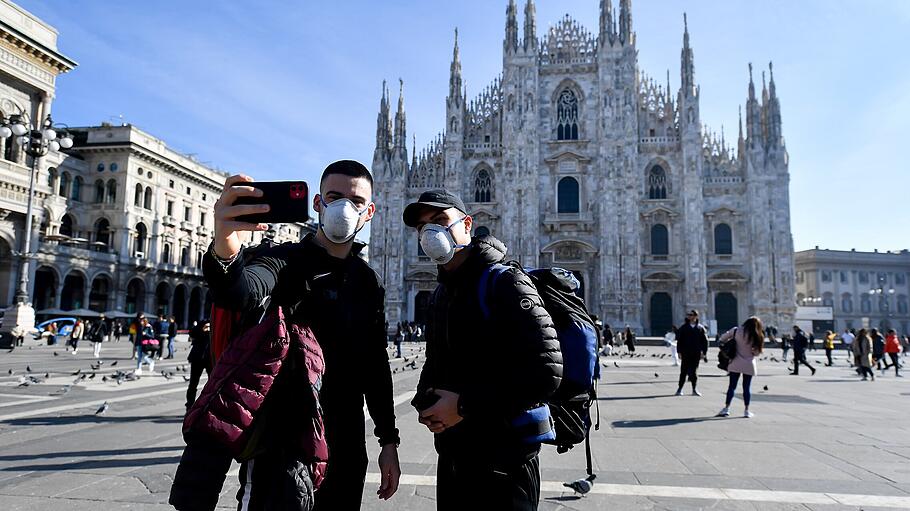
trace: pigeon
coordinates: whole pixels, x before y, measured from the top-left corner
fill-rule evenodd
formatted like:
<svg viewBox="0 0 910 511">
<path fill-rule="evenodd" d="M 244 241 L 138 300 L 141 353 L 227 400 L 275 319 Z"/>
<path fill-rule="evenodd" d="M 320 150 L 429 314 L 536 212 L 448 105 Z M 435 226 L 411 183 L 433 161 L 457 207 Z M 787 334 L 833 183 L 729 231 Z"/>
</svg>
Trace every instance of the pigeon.
<svg viewBox="0 0 910 511">
<path fill-rule="evenodd" d="M 104 361 L 103 360 L 99 360 L 98 363 L 99 367 L 100 366 L 104 364 Z"/>
<path fill-rule="evenodd" d="M 102 415 L 107 411 L 109 407 L 109 404 L 106 400 L 98 409 L 95 413 L 95 415 Z"/>
<path fill-rule="evenodd" d="M 184 381 L 187 382 L 191 379 L 190 378 L 184 375 L 182 376 Z"/>
<path fill-rule="evenodd" d="M 763 388 L 763 391 L 768 391 L 769 389 L 769 388 L 766 384 Z"/>
<path fill-rule="evenodd" d="M 161 373 L 166 380 L 170 380 L 171 378 L 171 377 L 170 373 L 166 372 L 167 371 L 162 371 Z"/>
<path fill-rule="evenodd" d="M 102 378 L 102 382 L 106 382 L 108 381 L 108 377 L 107 376 L 103 376 Z"/>
<path fill-rule="evenodd" d="M 59 356 L 58 352 L 54 351 L 53 354 L 54 357 Z"/>
<path fill-rule="evenodd" d="M 44 376 L 45 376 L 46 379 L 49 378 L 49 372 L 46 372 Z"/>
<path fill-rule="evenodd" d="M 64 385 L 66 386 L 62 387 L 58 394 L 55 395 L 63 395 L 67 393 L 71 390 L 71 385 Z"/>
<path fill-rule="evenodd" d="M 8 375 L 13 375 L 14 373 L 15 372 L 11 369 L 8 370 Z"/>
<path fill-rule="evenodd" d="M 93 371 L 96 371 L 100 369 L 100 365 L 90 365 L 90 366 Z"/>
<path fill-rule="evenodd" d="M 112 361 L 111 367 L 116 366 L 118 362 L 119 361 L 114 361 L 113 363 Z"/>
<path fill-rule="evenodd" d="M 83 374 L 77 379 L 81 380 L 85 380 L 88 376 L 89 375 Z"/>
<path fill-rule="evenodd" d="M 18 383 L 18 387 L 22 387 L 28 386 L 32 383 L 23 376 L 20 376 Z"/>
<path fill-rule="evenodd" d="M 73 376 L 78 376 L 81 372 L 81 368 L 71 374 Z"/>
<path fill-rule="evenodd" d="M 89 377 L 89 379 L 94 379 L 96 377 L 96 373 L 94 371 Z"/>
<path fill-rule="evenodd" d="M 590 492 L 593 486 L 593 482 L 597 475 L 593 474 L 586 478 L 573 481 L 569 483 L 563 483 L 563 486 L 569 488 L 573 489 L 574 493 L 584 495 Z"/>
<path fill-rule="evenodd" d="M 659 378 L 659 374 L 658 373 L 654 373 L 654 377 L 657 378 Z"/>
<path fill-rule="evenodd" d="M 615 360 L 614 362 L 614 366 L 618 368 L 619 366 L 617 362 Z"/>
<path fill-rule="evenodd" d="M 27 365 L 26 370 L 29 374 L 30 373 L 32 372 L 32 368 L 31 370 L 30 365 Z"/>
</svg>

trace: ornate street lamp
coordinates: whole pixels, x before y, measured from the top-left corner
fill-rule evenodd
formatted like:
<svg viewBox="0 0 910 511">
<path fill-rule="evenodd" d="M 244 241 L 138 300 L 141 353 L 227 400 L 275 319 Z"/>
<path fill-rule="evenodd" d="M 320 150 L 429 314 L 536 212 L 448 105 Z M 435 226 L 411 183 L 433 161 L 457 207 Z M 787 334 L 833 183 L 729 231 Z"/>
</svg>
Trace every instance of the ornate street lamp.
<svg viewBox="0 0 910 511">
<path fill-rule="evenodd" d="M 37 172 L 38 160 L 46 155 L 51 151 L 56 151 L 62 148 L 67 149 L 73 147 L 73 140 L 66 131 L 67 127 L 63 125 L 55 125 L 49 114 L 39 127 L 33 125 L 26 114 L 22 112 L 0 120 L 0 137 L 7 139 L 14 137 L 26 154 L 32 157 L 25 225 L 25 236 L 21 256 L 19 285 L 14 299 L 16 304 L 23 305 L 28 304 L 28 285 L 29 259 L 31 255 L 31 239 L 34 191 L 35 187 L 35 176 Z"/>
</svg>

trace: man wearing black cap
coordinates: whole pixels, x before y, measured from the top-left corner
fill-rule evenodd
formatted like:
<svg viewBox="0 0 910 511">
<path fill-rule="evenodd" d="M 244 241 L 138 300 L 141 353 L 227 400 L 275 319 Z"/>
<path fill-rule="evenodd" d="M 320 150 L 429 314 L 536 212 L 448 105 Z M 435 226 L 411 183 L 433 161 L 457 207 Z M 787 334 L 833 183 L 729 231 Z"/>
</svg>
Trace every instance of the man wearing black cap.
<svg viewBox="0 0 910 511">
<path fill-rule="evenodd" d="M 540 490 L 539 444 L 523 440 L 509 422 L 543 402 L 556 390 L 562 376 L 562 358 L 552 320 L 530 278 L 518 268 L 510 267 L 491 285 L 486 301 L 490 308 L 489 320 L 480 310 L 479 281 L 489 267 L 504 260 L 507 247 L 490 235 L 471 238 L 472 220 L 460 198 L 442 189 L 425 192 L 404 210 L 403 222 L 417 230 L 420 244 L 426 255 L 438 265 L 438 285 L 429 306 L 426 332 L 427 356 L 412 405 L 420 412 L 419 421 L 435 434 L 435 446 L 438 453 L 437 510 L 470 509 L 482 498 L 488 509 L 537 510 Z"/>
<path fill-rule="evenodd" d="M 678 329 L 676 337 L 677 341 L 677 351 L 681 361 L 679 383 L 676 395 L 680 396 L 683 392 L 683 388 L 687 377 L 692 387 L 692 394 L 696 396 L 702 396 L 697 389 L 697 372 L 700 361 L 706 356 L 708 348 L 708 342 L 705 329 L 698 321 L 698 311 L 693 309 L 686 313 L 685 324 Z"/>
<path fill-rule="evenodd" d="M 376 273 L 357 255 L 364 246 L 353 239 L 374 214 L 372 177 L 366 167 L 356 161 L 342 160 L 328 165 L 320 179 L 320 193 L 315 195 L 312 208 L 319 214 L 319 230 L 300 241 L 266 247 L 247 261 L 237 233 L 244 231 L 265 231 L 269 225 L 243 222 L 237 216 L 268 211 L 268 205 L 234 205 L 238 197 L 260 197 L 261 190 L 241 184 L 253 180 L 241 175 L 229 177 L 215 206 L 215 238 L 203 261 L 203 271 L 217 305 L 231 310 L 252 311 L 268 296 L 272 305 L 282 305 L 289 322 L 310 325 L 322 348 L 326 365 L 320 394 L 330 458 L 324 480 L 316 494 L 315 509 L 336 511 L 360 509 L 368 461 L 365 442 L 364 400 L 375 427 L 374 431 L 382 448 L 379 458 L 380 482 L 378 498 L 389 499 L 397 490 L 400 473 L 397 447 L 400 442 L 395 423 L 392 382 L 386 347 L 384 290 Z M 265 416 L 266 432 L 261 435 L 260 449 L 266 451 L 241 467 L 241 510 L 273 509 L 266 502 L 288 492 L 282 459 L 295 451 L 293 441 L 301 421 L 311 417 L 298 417 L 294 399 L 298 389 L 289 389 L 279 396 L 290 398 L 270 407 L 274 414 Z M 170 501 L 180 510 L 203 508 L 186 497 L 197 490 L 191 483 L 175 479 Z"/>
</svg>

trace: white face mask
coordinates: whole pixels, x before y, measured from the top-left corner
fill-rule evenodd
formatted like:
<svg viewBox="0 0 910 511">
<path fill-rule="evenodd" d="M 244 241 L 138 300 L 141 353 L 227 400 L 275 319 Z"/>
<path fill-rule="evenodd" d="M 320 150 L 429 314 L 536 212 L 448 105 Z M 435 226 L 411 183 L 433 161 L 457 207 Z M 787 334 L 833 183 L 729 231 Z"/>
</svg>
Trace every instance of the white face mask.
<svg viewBox="0 0 910 511">
<path fill-rule="evenodd" d="M 419 242 L 425 253 L 432 261 L 439 265 L 444 265 L 451 261 L 454 256 L 457 249 L 468 247 L 468 245 L 457 244 L 451 233 L 451 228 L 463 221 L 468 217 L 464 217 L 446 227 L 438 224 L 426 224 L 420 231 L 419 238 Z"/>
<path fill-rule="evenodd" d="M 342 244 L 352 240 L 359 230 L 358 225 L 361 216 L 369 210 L 366 206 L 361 212 L 350 199 L 338 199 L 327 204 L 320 196 L 320 201 L 322 205 L 322 210 L 319 214 L 319 226 L 329 241 L 336 244 Z"/>
</svg>

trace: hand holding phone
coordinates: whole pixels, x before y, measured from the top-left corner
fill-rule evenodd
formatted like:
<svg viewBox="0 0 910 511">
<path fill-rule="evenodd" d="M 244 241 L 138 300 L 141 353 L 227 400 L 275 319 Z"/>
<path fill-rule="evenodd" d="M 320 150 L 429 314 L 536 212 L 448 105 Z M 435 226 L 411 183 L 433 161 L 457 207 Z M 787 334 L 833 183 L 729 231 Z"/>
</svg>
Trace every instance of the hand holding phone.
<svg viewBox="0 0 910 511">
<path fill-rule="evenodd" d="M 238 216 L 235 220 L 251 223 L 284 223 L 305 222 L 309 219 L 308 186 L 305 181 L 277 181 L 271 182 L 264 181 L 244 183 L 244 187 L 251 187 L 262 193 L 254 197 L 249 195 L 238 197 L 234 204 L 238 205 L 253 204 L 268 204 L 268 210 L 263 212 L 252 212 Z"/>
<path fill-rule="evenodd" d="M 244 175 L 233 175 L 226 180 L 221 195 L 214 205 L 214 253 L 219 257 L 225 259 L 233 258 L 241 249 L 241 241 L 236 233 L 244 231 L 263 231 L 269 228 L 266 223 L 254 223 L 238 220 L 237 217 L 248 214 L 263 213 L 267 212 L 269 207 L 267 204 L 258 204 L 234 205 L 240 197 L 261 197 L 262 191 L 248 185 L 254 181 L 251 177 Z"/>
</svg>

